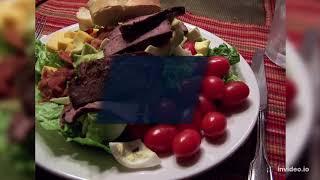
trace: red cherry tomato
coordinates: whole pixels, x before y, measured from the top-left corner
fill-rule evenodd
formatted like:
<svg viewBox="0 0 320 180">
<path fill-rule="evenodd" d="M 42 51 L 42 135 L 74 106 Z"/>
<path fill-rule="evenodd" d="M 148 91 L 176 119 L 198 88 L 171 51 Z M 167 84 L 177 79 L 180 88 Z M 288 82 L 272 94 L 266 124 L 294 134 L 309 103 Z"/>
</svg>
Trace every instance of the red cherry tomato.
<svg viewBox="0 0 320 180">
<path fill-rule="evenodd" d="M 248 86 L 243 82 L 239 81 L 236 81 L 228 83 L 225 86 L 225 92 L 223 100 L 224 105 L 229 106 L 233 106 L 241 104 L 244 100 L 245 101 L 248 96 L 250 91 Z"/>
<path fill-rule="evenodd" d="M 292 105 L 292 103 L 295 97 L 297 92 L 295 84 L 289 79 L 286 79 L 286 106 L 288 110 Z"/>
<path fill-rule="evenodd" d="M 130 136 L 130 138 L 135 139 L 141 139 L 143 138 L 145 134 L 151 126 L 146 124 L 129 124 L 128 126 L 127 124 L 127 128 L 126 126 L 128 132 Z"/>
<path fill-rule="evenodd" d="M 215 111 L 216 109 L 216 108 L 210 100 L 208 100 L 205 96 L 201 95 L 199 95 L 198 98 L 198 105 L 197 110 L 201 112 L 204 115 L 208 113 L 209 112 Z"/>
<path fill-rule="evenodd" d="M 227 74 L 229 72 L 230 66 L 228 59 L 222 56 L 212 56 L 214 57 L 209 57 L 209 60 L 207 68 L 207 75 L 210 76 L 216 76 L 221 78 Z"/>
<path fill-rule="evenodd" d="M 174 155 L 175 153 L 176 157 L 189 157 L 196 153 L 199 149 L 201 142 L 201 137 L 199 133 L 199 132 L 196 131 L 191 129 L 186 129 L 175 136 L 175 137 L 172 144 Z"/>
<path fill-rule="evenodd" d="M 224 115 L 218 112 L 209 112 L 204 118 L 201 125 L 201 129 L 203 130 L 205 136 L 212 138 L 217 138 L 224 134 L 226 127 L 227 123 L 226 119 Z"/>
<path fill-rule="evenodd" d="M 186 41 L 183 46 L 183 49 L 189 50 L 192 54 L 193 55 L 197 54 L 196 50 L 195 49 L 195 42 L 191 41 Z"/>
<path fill-rule="evenodd" d="M 217 100 L 222 99 L 222 98 L 224 94 L 224 83 L 221 78 L 214 76 L 208 76 L 206 77 L 205 77 L 202 83 L 202 94 L 206 97 L 211 100 Z"/>
<path fill-rule="evenodd" d="M 145 133 L 144 141 L 145 145 L 153 151 L 157 153 L 167 153 L 172 151 L 172 142 L 177 133 L 177 129 L 174 126 L 170 125 L 156 125 L 156 126 L 148 130 L 146 134 Z"/>
</svg>

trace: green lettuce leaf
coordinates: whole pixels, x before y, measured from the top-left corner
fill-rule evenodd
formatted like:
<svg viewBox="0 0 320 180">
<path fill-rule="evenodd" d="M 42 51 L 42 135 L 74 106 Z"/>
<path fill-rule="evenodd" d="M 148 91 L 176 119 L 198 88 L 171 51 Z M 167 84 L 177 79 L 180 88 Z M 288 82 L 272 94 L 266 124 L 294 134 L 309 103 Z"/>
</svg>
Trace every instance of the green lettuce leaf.
<svg viewBox="0 0 320 180">
<path fill-rule="evenodd" d="M 111 151 L 108 145 L 105 145 L 94 140 L 90 138 L 86 138 L 77 137 L 73 138 L 67 138 L 67 141 L 71 142 L 75 142 L 80 144 L 82 145 L 95 147 L 100 148 L 105 150 L 106 152 L 111 153 Z"/>
<path fill-rule="evenodd" d="M 86 137 L 90 138 L 96 141 L 102 142 L 103 141 L 110 141 L 114 140 L 120 136 L 126 126 L 125 124 L 100 124 L 96 123 L 97 117 L 97 113 L 88 113 L 85 120 L 86 122 L 86 130 Z"/>
<path fill-rule="evenodd" d="M 52 102 L 63 105 L 69 105 L 70 104 L 70 100 L 69 96 L 64 97 L 54 98 L 50 99 L 50 102 Z"/>
<path fill-rule="evenodd" d="M 35 55 L 36 57 L 35 70 L 38 75 L 40 75 L 44 66 L 48 66 L 58 68 L 64 66 L 64 62 L 60 59 L 59 55 L 55 52 L 49 52 L 46 48 L 45 44 L 43 44 L 40 40 L 36 40 L 35 45 Z"/>
<path fill-rule="evenodd" d="M 230 49 L 226 44 L 222 44 L 217 47 L 210 50 L 209 52 L 209 56 L 223 56 L 228 58 L 230 65 L 233 65 L 238 63 L 239 61 L 240 63 L 240 56 L 236 49 L 234 47 L 230 47 Z"/>
<path fill-rule="evenodd" d="M 96 121 L 97 117 L 97 113 L 89 113 L 82 116 L 74 123 L 65 125 L 63 131 L 62 129 L 62 133 L 67 139 L 67 141 L 70 141 L 78 143 L 82 145 L 92 146 L 94 147 L 101 148 L 110 153 L 110 150 L 106 142 L 114 140 L 120 136 L 124 130 L 126 126 L 125 124 L 97 124 Z"/>
<path fill-rule="evenodd" d="M 36 119 L 39 123 L 41 127 L 47 130 L 59 130 L 60 128 L 59 120 L 63 110 L 64 107 L 65 106 L 50 102 L 46 102 L 44 103 L 40 103 L 36 105 L 36 111 L 35 115 Z"/>
<path fill-rule="evenodd" d="M 37 103 L 41 101 L 42 97 L 39 89 L 35 86 L 35 102 Z"/>
<path fill-rule="evenodd" d="M 229 73 L 225 76 L 223 78 L 224 82 L 227 83 L 235 81 L 239 81 L 240 79 L 238 72 L 237 73 L 236 68 L 234 65 L 232 68 L 231 66 Z"/>
</svg>

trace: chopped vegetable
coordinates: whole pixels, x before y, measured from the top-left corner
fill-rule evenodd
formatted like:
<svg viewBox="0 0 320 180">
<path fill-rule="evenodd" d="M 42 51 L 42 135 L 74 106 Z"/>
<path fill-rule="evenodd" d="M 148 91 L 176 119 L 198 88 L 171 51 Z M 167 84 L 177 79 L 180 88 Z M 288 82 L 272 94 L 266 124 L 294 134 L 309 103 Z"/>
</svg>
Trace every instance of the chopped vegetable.
<svg viewBox="0 0 320 180">
<path fill-rule="evenodd" d="M 47 51 L 47 50 L 45 46 L 41 41 L 37 40 L 35 44 L 35 53 L 36 59 L 35 70 L 38 76 L 39 75 L 40 75 L 44 66 L 55 67 L 55 68 L 62 67 L 64 66 L 64 62 L 62 61 L 57 53 L 55 53 Z"/>
<path fill-rule="evenodd" d="M 104 57 L 103 51 L 99 51 L 95 49 L 95 48 L 88 44 L 85 44 L 82 49 L 80 53 L 78 54 L 73 54 L 74 63 L 74 67 L 76 67 L 82 63 L 96 60 L 101 59 Z"/>
<path fill-rule="evenodd" d="M 186 36 L 188 39 L 188 40 L 192 41 L 196 41 L 200 39 L 201 38 L 202 38 L 200 31 L 197 27 L 195 28 L 190 31 L 189 32 Z"/>
<path fill-rule="evenodd" d="M 234 81 L 238 81 L 239 79 L 240 78 L 236 75 L 237 74 L 233 72 L 229 72 L 223 79 L 225 83 L 228 83 Z"/>
<path fill-rule="evenodd" d="M 67 95 L 67 97 L 54 98 L 50 99 L 50 101 L 55 103 L 63 105 L 67 105 L 70 104 L 70 99 Z"/>
<path fill-rule="evenodd" d="M 169 46 L 162 48 L 160 48 L 150 45 L 145 49 L 145 53 L 146 52 L 155 56 L 167 56 L 169 53 Z"/>
<path fill-rule="evenodd" d="M 79 144 L 89 146 L 101 148 L 105 150 L 106 152 L 111 153 L 110 148 L 108 146 L 98 142 L 90 138 L 86 138 L 77 137 L 73 138 L 67 138 L 67 141 L 72 142 L 70 141 L 74 142 L 79 143 Z"/>
<path fill-rule="evenodd" d="M 234 47 L 230 47 L 230 49 L 226 44 L 222 44 L 217 47 L 210 50 L 209 55 L 210 56 L 224 56 L 228 58 L 230 65 L 233 65 L 239 62 L 240 62 L 240 56 L 236 49 Z"/>
<path fill-rule="evenodd" d="M 72 141 L 80 144 L 83 145 L 91 146 L 101 148 L 110 153 L 110 149 L 109 149 L 108 145 L 105 144 L 106 142 L 114 140 L 119 137 L 124 130 L 126 126 L 126 124 L 97 124 L 96 121 L 97 117 L 97 113 L 88 113 L 88 114 L 81 116 L 75 123 L 71 124 L 65 124 L 61 132 L 67 139 L 67 141 Z"/>
<path fill-rule="evenodd" d="M 234 81 L 239 81 L 240 79 L 239 74 L 237 70 L 237 67 L 236 66 L 232 66 L 229 71 L 228 74 L 223 77 L 224 82 L 226 83 Z"/>
<path fill-rule="evenodd" d="M 195 43 L 195 49 L 198 55 L 199 54 L 207 55 L 208 53 L 210 42 L 209 40 L 204 40 L 206 41 L 196 42 Z"/>
<path fill-rule="evenodd" d="M 39 123 L 41 127 L 47 130 L 59 130 L 60 128 L 59 122 L 60 118 L 62 112 L 64 107 L 63 106 L 55 103 L 49 102 L 44 103 L 36 104 L 36 111 L 35 115 L 36 119 Z"/>
</svg>

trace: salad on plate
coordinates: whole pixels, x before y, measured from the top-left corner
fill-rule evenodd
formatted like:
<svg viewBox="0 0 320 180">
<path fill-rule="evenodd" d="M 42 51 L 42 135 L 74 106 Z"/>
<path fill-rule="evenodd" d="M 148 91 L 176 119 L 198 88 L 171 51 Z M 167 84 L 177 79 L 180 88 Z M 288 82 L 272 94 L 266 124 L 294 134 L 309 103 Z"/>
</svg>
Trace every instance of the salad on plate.
<svg viewBox="0 0 320 180">
<path fill-rule="evenodd" d="M 203 37 L 198 28 L 188 29 L 184 23 L 177 18 L 185 13 L 185 7 L 173 7 L 162 11 L 156 1 L 150 1 L 142 6 L 129 4 L 113 5 L 97 0 L 88 2 L 88 7 L 82 7 L 77 14 L 79 29 L 75 31 L 56 31 L 46 42 L 36 41 L 36 62 L 35 66 L 36 76 L 36 122 L 44 129 L 48 131 L 55 131 L 57 136 L 63 136 L 67 141 L 80 144 L 84 148 L 88 146 L 102 149 L 108 154 L 112 155 L 117 162 L 125 167 L 134 169 L 160 166 L 162 154 L 172 154 L 179 159 L 187 159 L 197 154 L 203 137 L 215 141 L 222 137 L 228 127 L 225 112 L 229 109 L 236 109 L 245 103 L 250 91 L 249 87 L 242 81 L 236 65 L 240 62 L 240 56 L 236 49 L 225 44 L 212 48 L 211 42 Z M 105 124 L 97 121 L 103 100 L 103 89 L 105 80 L 110 74 L 111 62 L 121 55 L 132 56 L 202 56 L 207 60 L 200 92 L 197 99 L 197 104 L 193 111 L 192 122 L 183 124 Z M 171 102 L 163 102 L 158 108 L 169 109 L 173 106 Z M 178 77 L 186 71 L 182 68 L 172 73 Z"/>
</svg>

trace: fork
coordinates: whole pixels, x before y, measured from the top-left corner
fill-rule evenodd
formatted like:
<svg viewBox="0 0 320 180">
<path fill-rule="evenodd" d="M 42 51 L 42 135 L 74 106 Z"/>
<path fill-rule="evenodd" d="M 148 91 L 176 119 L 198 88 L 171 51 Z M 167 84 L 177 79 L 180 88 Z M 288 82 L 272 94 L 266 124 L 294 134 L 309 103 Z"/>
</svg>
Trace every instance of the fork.
<svg viewBox="0 0 320 180">
<path fill-rule="evenodd" d="M 35 38 L 38 39 L 41 37 L 43 31 L 46 24 L 46 20 L 47 20 L 46 16 L 43 16 L 40 18 L 41 19 L 36 21 L 36 24 L 35 29 L 36 27 L 35 34 Z"/>
<path fill-rule="evenodd" d="M 253 160 L 251 161 L 249 171 L 248 180 L 273 180 L 272 170 L 267 158 L 265 148 L 265 127 L 267 104 L 267 90 L 265 73 L 264 66 L 264 50 L 258 49 L 255 53 L 252 64 L 252 69 L 257 79 L 259 88 L 260 96 L 260 100 L 259 115 L 257 121 L 258 130 L 257 131 L 257 142 L 255 156 Z"/>
</svg>

